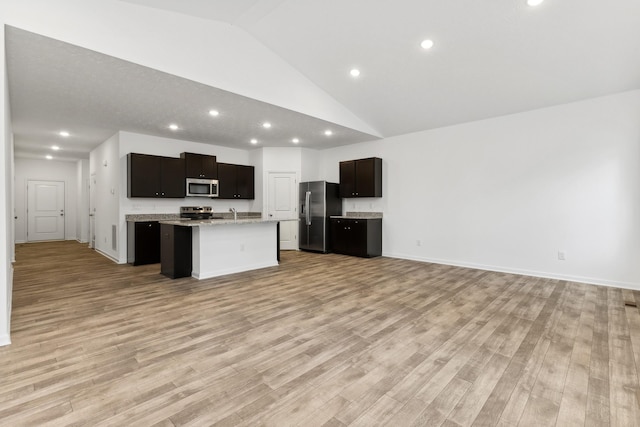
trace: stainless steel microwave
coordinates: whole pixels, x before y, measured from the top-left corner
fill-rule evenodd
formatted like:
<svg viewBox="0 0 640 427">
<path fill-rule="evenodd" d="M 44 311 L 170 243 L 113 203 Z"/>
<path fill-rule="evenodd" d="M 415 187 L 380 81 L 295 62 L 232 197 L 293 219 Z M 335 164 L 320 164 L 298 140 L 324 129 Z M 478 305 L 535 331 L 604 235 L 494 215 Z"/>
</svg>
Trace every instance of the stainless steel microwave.
<svg viewBox="0 0 640 427">
<path fill-rule="evenodd" d="M 186 197 L 206 197 L 213 198 L 218 197 L 218 180 L 210 179 L 186 178 Z"/>
</svg>

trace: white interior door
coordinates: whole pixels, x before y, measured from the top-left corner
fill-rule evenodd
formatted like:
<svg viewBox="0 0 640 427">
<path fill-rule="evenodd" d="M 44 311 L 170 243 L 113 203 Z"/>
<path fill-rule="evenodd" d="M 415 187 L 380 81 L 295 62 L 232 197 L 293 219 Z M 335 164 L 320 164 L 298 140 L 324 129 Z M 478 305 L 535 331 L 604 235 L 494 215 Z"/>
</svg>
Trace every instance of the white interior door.
<svg viewBox="0 0 640 427">
<path fill-rule="evenodd" d="M 65 190 L 65 186 L 64 182 L 54 181 L 41 181 L 29 180 L 27 191 L 27 241 L 65 240 L 65 208 L 64 204 Z"/>
<path fill-rule="evenodd" d="M 280 222 L 280 246 L 282 250 L 298 250 L 297 193 L 296 172 L 269 172 L 268 177 L 268 214 L 270 219 L 275 219 L 284 220 Z"/>
</svg>

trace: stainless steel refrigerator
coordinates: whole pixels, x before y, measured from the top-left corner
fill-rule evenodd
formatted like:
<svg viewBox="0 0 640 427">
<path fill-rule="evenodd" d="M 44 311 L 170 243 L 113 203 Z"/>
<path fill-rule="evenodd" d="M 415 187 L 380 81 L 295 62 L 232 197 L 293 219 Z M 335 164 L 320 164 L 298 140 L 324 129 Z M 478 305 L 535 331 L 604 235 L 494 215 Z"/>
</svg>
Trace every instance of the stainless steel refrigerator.
<svg viewBox="0 0 640 427">
<path fill-rule="evenodd" d="M 313 251 L 325 253 L 330 251 L 329 217 L 335 215 L 342 215 L 342 201 L 339 196 L 339 188 L 338 184 L 324 181 L 300 182 L 299 195 L 300 202 L 299 241 L 299 249 L 304 250 Z"/>
</svg>

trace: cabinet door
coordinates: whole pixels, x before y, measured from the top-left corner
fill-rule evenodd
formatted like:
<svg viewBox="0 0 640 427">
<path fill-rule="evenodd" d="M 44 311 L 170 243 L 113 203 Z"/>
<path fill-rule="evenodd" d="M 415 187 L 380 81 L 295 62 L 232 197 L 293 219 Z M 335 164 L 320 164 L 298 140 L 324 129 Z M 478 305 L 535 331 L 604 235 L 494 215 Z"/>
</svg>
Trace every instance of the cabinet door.
<svg viewBox="0 0 640 427">
<path fill-rule="evenodd" d="M 161 169 L 161 157 L 142 154 L 130 153 L 127 157 L 127 180 L 127 197 L 160 197 Z"/>
<path fill-rule="evenodd" d="M 202 155 L 202 169 L 203 177 L 207 179 L 217 179 L 218 175 L 217 174 L 217 161 L 216 156 L 206 155 Z"/>
<path fill-rule="evenodd" d="M 344 161 L 339 163 L 339 179 L 340 185 L 339 189 L 341 198 L 347 198 L 356 196 L 356 165 L 355 161 Z"/>
<path fill-rule="evenodd" d="M 334 253 L 344 254 L 348 254 L 348 232 L 347 225 L 344 223 L 347 221 L 340 219 L 331 219 L 331 248 Z"/>
<path fill-rule="evenodd" d="M 203 178 L 202 155 L 198 154 L 190 153 L 184 153 L 180 156 L 183 157 L 185 162 L 185 177 L 194 178 Z"/>
<path fill-rule="evenodd" d="M 349 234 L 348 246 L 347 250 L 348 254 L 363 257 L 367 256 L 367 220 L 349 220 L 347 225 Z"/>
<path fill-rule="evenodd" d="M 160 262 L 160 224 L 156 221 L 152 221 L 148 222 L 135 222 L 135 258 L 133 264 L 136 265 L 152 264 Z"/>
<path fill-rule="evenodd" d="M 236 165 L 236 197 L 243 199 L 255 199 L 254 190 L 254 167 L 252 166 Z"/>
<path fill-rule="evenodd" d="M 375 166 L 373 157 L 368 159 L 356 160 L 355 172 L 356 190 L 356 196 L 363 197 L 375 197 L 375 184 L 374 180 L 375 174 Z"/>
<path fill-rule="evenodd" d="M 224 199 L 233 199 L 237 193 L 236 190 L 236 169 L 235 165 L 231 164 L 222 163 L 218 163 L 217 166 L 218 173 L 218 177 L 219 185 L 218 183 L 219 198 Z"/>
<path fill-rule="evenodd" d="M 192 153 L 182 153 L 180 158 L 184 158 L 185 164 L 185 177 L 196 178 L 217 179 L 216 156 Z"/>
<path fill-rule="evenodd" d="M 186 182 L 184 170 L 185 170 L 184 160 L 180 158 L 170 158 L 162 157 L 162 181 L 160 197 L 177 198 L 182 198 L 186 197 Z"/>
</svg>

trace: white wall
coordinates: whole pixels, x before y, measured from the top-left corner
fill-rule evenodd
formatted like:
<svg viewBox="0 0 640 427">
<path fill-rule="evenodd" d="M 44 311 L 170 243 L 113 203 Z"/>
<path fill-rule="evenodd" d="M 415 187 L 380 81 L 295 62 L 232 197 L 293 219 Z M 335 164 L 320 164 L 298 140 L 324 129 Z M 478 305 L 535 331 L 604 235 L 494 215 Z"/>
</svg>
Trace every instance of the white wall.
<svg viewBox="0 0 640 427">
<path fill-rule="evenodd" d="M 266 213 L 266 208 L 264 205 L 264 196 L 266 193 L 262 191 L 264 179 L 264 157 L 262 149 L 254 149 L 249 152 L 249 164 L 254 166 L 254 183 L 255 197 L 250 205 L 249 210 L 253 212 L 261 212 L 264 216 Z"/>
<path fill-rule="evenodd" d="M 77 239 L 76 226 L 78 218 L 77 213 L 78 201 L 77 194 L 77 167 L 76 163 L 63 161 L 16 158 L 15 163 L 15 214 L 17 218 L 15 222 L 15 238 L 17 243 L 27 242 L 27 184 L 29 180 L 60 181 L 65 182 L 65 240 Z"/>
<path fill-rule="evenodd" d="M 374 156 L 383 158 L 383 199 L 346 199 L 344 210 L 383 211 L 383 253 L 388 256 L 543 276 L 640 289 L 640 136 L 640 90 L 585 101 L 324 151 L 325 179 L 338 181 L 338 161 Z M 558 261 L 558 250 L 566 253 L 566 261 Z"/>
<path fill-rule="evenodd" d="M 13 217 L 13 198 L 12 189 L 13 167 L 13 142 L 8 97 L 8 87 L 6 77 L 6 64 L 3 60 L 0 69 L 0 97 L 3 110 L 0 116 L 0 135 L 2 146 L 0 150 L 0 199 L 4 205 L 0 210 L 0 335 L 0 346 L 10 344 L 10 328 L 12 293 L 13 269 L 11 262 L 14 258 Z M 4 31 L 0 31 L 0 58 L 4 58 L 5 45 L 4 40 Z M 0 6 L 0 16 L 2 16 L 2 6 Z"/>
<path fill-rule="evenodd" d="M 95 249 L 109 257 L 115 260 L 119 260 L 118 247 L 124 245 L 118 239 L 114 242 L 112 238 L 112 225 L 118 226 L 119 203 L 120 197 L 120 168 L 119 143 L 120 134 L 116 134 L 110 138 L 90 153 L 89 166 L 90 175 L 95 181 L 93 192 L 96 196 L 91 205 L 95 208 L 94 224 L 95 240 Z"/>
<path fill-rule="evenodd" d="M 302 182 L 323 180 L 325 179 L 323 175 L 325 169 L 324 166 L 324 160 L 325 156 L 320 151 L 306 148 L 301 148 L 301 176 L 300 181 Z"/>
<path fill-rule="evenodd" d="M 76 164 L 77 174 L 77 187 L 76 191 L 77 197 L 76 212 L 77 216 L 76 227 L 76 237 L 79 242 L 84 243 L 88 243 L 89 223 L 89 181 L 90 177 L 89 170 L 89 159 L 78 160 Z"/>
</svg>

